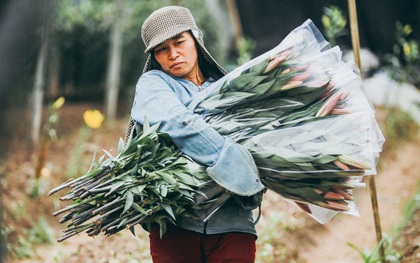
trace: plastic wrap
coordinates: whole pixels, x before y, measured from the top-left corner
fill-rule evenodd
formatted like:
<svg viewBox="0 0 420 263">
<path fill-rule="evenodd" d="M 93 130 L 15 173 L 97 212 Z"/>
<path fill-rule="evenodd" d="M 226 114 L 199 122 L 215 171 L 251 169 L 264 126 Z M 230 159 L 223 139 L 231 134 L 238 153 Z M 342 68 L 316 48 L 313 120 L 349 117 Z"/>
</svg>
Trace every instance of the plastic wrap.
<svg viewBox="0 0 420 263">
<path fill-rule="evenodd" d="M 376 174 L 376 167 L 384 139 L 375 118 L 375 110 L 365 92 L 362 80 L 356 65 L 342 62 L 342 53 L 339 47 L 331 47 L 310 19 L 294 30 L 275 48 L 241 66 L 216 82 L 193 98 L 189 108 L 204 117 L 206 121 L 220 133 L 227 136 L 246 147 L 251 153 L 258 166 L 262 182 L 270 189 L 296 204 L 323 224 L 337 212 L 341 212 L 354 215 L 358 214 L 353 198 L 353 189 L 360 186 L 363 176 Z"/>
</svg>

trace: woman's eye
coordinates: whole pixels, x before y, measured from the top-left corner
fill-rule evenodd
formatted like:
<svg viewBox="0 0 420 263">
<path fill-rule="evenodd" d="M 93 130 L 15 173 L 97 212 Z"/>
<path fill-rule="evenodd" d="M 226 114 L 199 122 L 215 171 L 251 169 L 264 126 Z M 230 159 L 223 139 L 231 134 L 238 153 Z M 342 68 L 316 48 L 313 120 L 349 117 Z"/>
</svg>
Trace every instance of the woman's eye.
<svg viewBox="0 0 420 263">
<path fill-rule="evenodd" d="M 155 50 L 155 53 L 157 53 L 161 52 L 165 50 L 165 48 L 159 48 Z"/>
</svg>

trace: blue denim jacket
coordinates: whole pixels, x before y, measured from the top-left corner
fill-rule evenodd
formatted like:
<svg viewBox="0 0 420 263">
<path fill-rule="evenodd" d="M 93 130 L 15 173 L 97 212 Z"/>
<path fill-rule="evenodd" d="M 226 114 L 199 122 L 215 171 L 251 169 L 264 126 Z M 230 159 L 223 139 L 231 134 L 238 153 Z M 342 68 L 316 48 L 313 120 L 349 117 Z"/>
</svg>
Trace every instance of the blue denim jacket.
<svg viewBox="0 0 420 263">
<path fill-rule="evenodd" d="M 258 170 L 252 157 L 246 149 L 218 133 L 198 115 L 187 109 L 187 105 L 191 102 L 193 96 L 210 85 L 212 82 L 206 82 L 200 88 L 190 81 L 173 77 L 159 70 L 152 70 L 143 74 L 138 81 L 136 87 L 136 93 L 131 113 L 132 118 L 142 125 L 145 119 L 152 125 L 160 123 L 159 130 L 169 135 L 178 149 L 202 165 L 208 166 L 207 171 L 214 181 L 233 193 L 242 196 L 251 196 L 262 191 L 264 187 L 259 179 Z M 176 223 L 181 227 L 194 231 L 211 234 L 233 231 L 245 232 L 255 234 L 252 211 L 241 206 L 236 202 L 229 200 L 206 222 L 189 218 L 179 218 Z"/>
<path fill-rule="evenodd" d="M 200 88 L 190 81 L 170 76 L 160 70 L 152 70 L 142 75 L 137 83 L 135 99 L 131 114 L 132 118 L 141 124 L 146 118 L 151 125 L 160 123 L 159 130 L 169 135 L 178 149 L 199 163 L 208 167 L 207 172 L 216 182 L 228 190 L 240 196 L 251 196 L 265 189 L 259 179 L 258 170 L 252 157 L 248 151 L 240 145 L 235 143 L 227 137 L 222 136 L 204 121 L 202 117 L 187 109 L 187 105 L 191 102 L 192 96 L 211 83 L 207 82 Z"/>
</svg>

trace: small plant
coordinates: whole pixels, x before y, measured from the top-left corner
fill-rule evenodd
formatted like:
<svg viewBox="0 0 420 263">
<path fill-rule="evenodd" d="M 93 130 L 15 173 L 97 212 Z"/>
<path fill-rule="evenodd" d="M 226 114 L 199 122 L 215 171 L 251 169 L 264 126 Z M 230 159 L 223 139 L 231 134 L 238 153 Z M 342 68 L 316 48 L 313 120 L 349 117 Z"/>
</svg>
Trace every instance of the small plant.
<svg viewBox="0 0 420 263">
<path fill-rule="evenodd" d="M 416 210 L 420 209 L 420 180 L 418 183 L 417 190 L 413 197 L 407 202 L 404 208 L 404 212 L 403 213 L 404 217 L 396 228 L 396 232 L 401 231 L 402 228 L 407 225 L 407 222 L 412 219 L 414 214 Z"/>
<path fill-rule="evenodd" d="M 245 38 L 242 38 L 239 44 L 239 51 L 238 49 L 239 56 L 237 60 L 237 64 L 240 65 L 242 65 L 252 59 L 252 52 L 255 47 L 255 43 L 253 40 Z"/>
<path fill-rule="evenodd" d="M 11 250 L 11 245 L 7 242 L 9 237 L 14 230 L 13 226 L 7 225 L 4 224 L 5 219 L 5 215 L 6 214 L 2 213 L 0 215 L 2 218 L 0 219 L 2 224 L 0 228 L 0 242 L 1 240 L 0 247 L 0 253 L 5 256 L 8 255 Z"/>
<path fill-rule="evenodd" d="M 76 145 L 73 150 L 70 158 L 67 170 L 66 177 L 68 179 L 73 178 L 78 176 L 78 175 L 83 173 L 81 169 L 85 168 L 80 164 L 83 152 L 83 147 L 89 138 L 92 129 L 99 129 L 104 121 L 105 116 L 98 110 L 88 110 L 84 112 L 83 118 L 86 125 L 81 128 L 79 138 Z"/>
<path fill-rule="evenodd" d="M 7 246 L 8 250 L 14 258 L 20 259 L 24 259 L 31 258 L 34 256 L 33 250 L 28 246 L 28 244 L 23 237 L 19 236 L 17 240 L 16 244 L 13 245 L 9 243 Z"/>
<path fill-rule="evenodd" d="M 282 223 L 283 219 L 281 216 L 269 218 L 269 222 L 260 234 L 260 239 L 257 241 L 262 245 L 258 250 L 258 258 L 260 262 L 274 262 L 278 259 L 282 257 L 282 255 L 286 255 L 285 246 L 281 244 L 279 244 L 283 238 L 279 238 L 279 235 L 281 235 Z"/>
<path fill-rule="evenodd" d="M 304 221 L 293 217 L 289 217 L 282 213 L 279 212 L 274 215 L 268 216 L 264 225 L 259 232 L 259 237 L 257 241 L 257 255 L 256 262 L 287 262 L 292 263 L 296 262 L 294 251 L 289 251 L 287 244 L 287 235 L 294 232 L 300 230 Z"/>
<path fill-rule="evenodd" d="M 57 133 L 55 128 L 58 123 L 59 117 L 58 111 L 64 104 L 65 100 L 62 96 L 53 103 L 49 107 L 49 115 L 45 123 L 43 128 L 43 132 L 40 143 L 38 152 L 37 154 L 33 182 L 32 186 L 30 190 L 30 196 L 33 198 L 37 198 L 41 194 L 40 181 L 41 176 L 46 174 L 45 164 L 51 142 L 57 142 Z"/>
<path fill-rule="evenodd" d="M 55 262 L 63 262 L 64 257 L 64 253 L 63 255 L 62 251 L 57 251 L 53 256 L 54 263 Z"/>
<path fill-rule="evenodd" d="M 380 252 L 381 246 L 384 246 L 385 254 L 385 262 L 390 263 L 399 263 L 400 261 L 401 255 L 397 252 L 395 251 L 391 248 L 392 240 L 389 236 L 384 236 L 382 239 L 372 251 L 367 250 L 363 250 L 351 243 L 348 243 L 348 245 L 357 251 L 358 251 L 362 258 L 364 263 L 379 263 L 384 262 L 380 255 Z"/>
<path fill-rule="evenodd" d="M 40 218 L 30 229 L 26 231 L 25 236 L 26 236 L 26 240 L 32 247 L 38 245 L 52 244 L 54 241 L 54 232 L 48 224 L 44 218 Z"/>
<path fill-rule="evenodd" d="M 19 221 L 22 215 L 26 215 L 27 213 L 27 209 L 26 211 L 25 203 L 22 201 L 20 200 L 15 203 L 12 204 L 12 215 L 11 213 L 12 218 L 16 221 Z"/>
<path fill-rule="evenodd" d="M 325 30 L 325 35 L 327 39 L 330 43 L 333 46 L 337 45 L 337 39 L 347 33 L 345 28 L 347 24 L 347 20 L 346 19 L 342 13 L 341 9 L 335 6 L 331 6 L 329 7 L 325 7 L 324 10 L 324 14 L 322 17 L 322 23 Z"/>
<path fill-rule="evenodd" d="M 235 61 L 225 67 L 229 71 L 231 71 L 244 64 L 252 59 L 252 53 L 255 48 L 256 44 L 252 39 L 247 38 L 243 38 L 239 41 L 238 52 L 238 56 Z"/>
<path fill-rule="evenodd" d="M 410 83 L 419 88 L 420 84 L 420 58 L 419 45 L 417 41 L 409 38 L 413 30 L 410 24 L 403 25 L 401 22 L 397 21 L 396 24 L 396 29 L 395 36 L 396 42 L 393 48 L 393 54 L 386 54 L 384 57 L 384 61 L 385 69 L 392 78 L 399 83 L 406 82 Z"/>
<path fill-rule="evenodd" d="M 27 258 L 31 258 L 35 256 L 35 250 L 36 246 L 52 244 L 54 240 L 54 233 L 52 229 L 48 225 L 44 218 L 40 218 L 31 228 L 22 230 L 22 233 L 18 235 L 15 242 L 11 242 L 6 245 L 9 252 L 14 258 L 22 259 Z M 16 231 L 12 228 L 7 229 L 5 234 L 8 236 L 13 232 Z"/>
</svg>

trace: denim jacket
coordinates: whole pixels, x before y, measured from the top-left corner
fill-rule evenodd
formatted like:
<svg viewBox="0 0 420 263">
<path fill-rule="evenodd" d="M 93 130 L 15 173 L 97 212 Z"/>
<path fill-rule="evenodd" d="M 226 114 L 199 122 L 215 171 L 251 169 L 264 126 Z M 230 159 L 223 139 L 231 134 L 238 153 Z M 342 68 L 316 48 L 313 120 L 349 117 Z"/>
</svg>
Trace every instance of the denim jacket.
<svg viewBox="0 0 420 263">
<path fill-rule="evenodd" d="M 233 193 L 242 196 L 251 196 L 265 189 L 259 179 L 258 170 L 252 157 L 248 151 L 240 145 L 235 143 L 227 137 L 222 136 L 204 121 L 202 117 L 187 109 L 187 105 L 191 102 L 192 96 L 208 86 L 210 82 L 204 83 L 200 88 L 191 81 L 173 77 L 159 70 L 152 70 L 142 75 L 137 83 L 134 104 L 131 111 L 131 117 L 142 125 L 146 118 L 151 125 L 160 123 L 159 130 L 169 135 L 178 149 L 199 163 L 208 167 L 207 172 L 214 181 Z"/>
<path fill-rule="evenodd" d="M 248 151 L 240 145 L 233 142 L 228 138 L 220 135 L 198 115 L 187 109 L 187 105 L 191 102 L 193 96 L 210 85 L 212 82 L 205 82 L 200 88 L 190 81 L 170 76 L 159 70 L 151 70 L 141 76 L 136 86 L 136 94 L 130 116 L 137 122 L 143 124 L 145 117 L 151 126 L 160 122 L 159 130 L 168 134 L 179 150 L 203 165 L 208 166 L 207 171 L 212 179 L 232 193 L 240 195 L 230 199 L 212 215 L 208 221 L 179 217 L 176 221 L 177 225 L 186 229 L 202 233 L 215 234 L 235 231 L 249 233 L 256 235 L 252 210 L 260 203 L 264 187 L 259 180 L 257 167 Z M 249 203 L 244 200 L 254 200 Z"/>
</svg>

